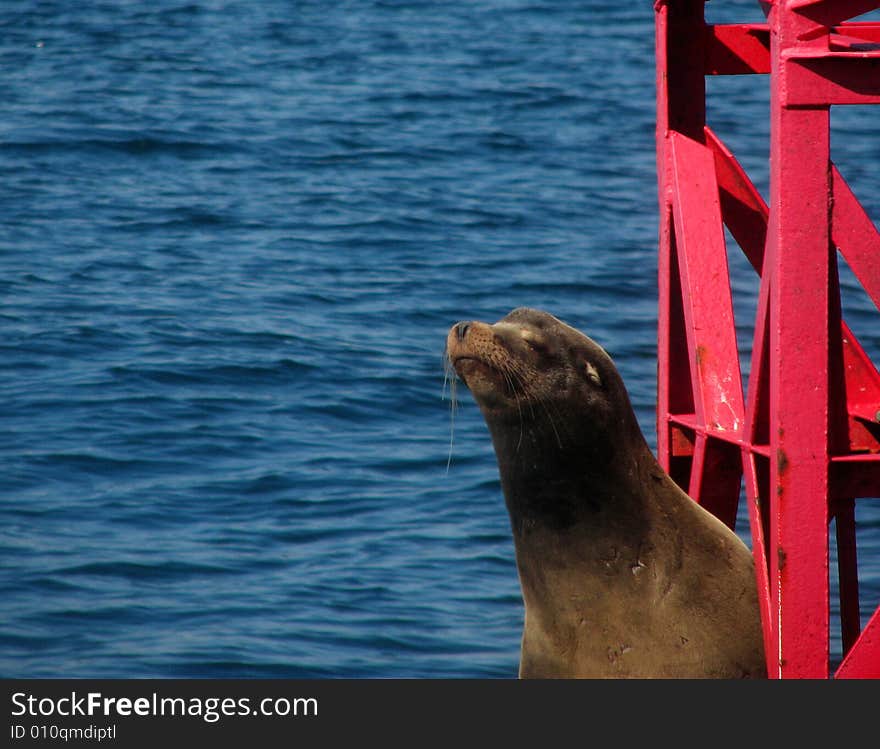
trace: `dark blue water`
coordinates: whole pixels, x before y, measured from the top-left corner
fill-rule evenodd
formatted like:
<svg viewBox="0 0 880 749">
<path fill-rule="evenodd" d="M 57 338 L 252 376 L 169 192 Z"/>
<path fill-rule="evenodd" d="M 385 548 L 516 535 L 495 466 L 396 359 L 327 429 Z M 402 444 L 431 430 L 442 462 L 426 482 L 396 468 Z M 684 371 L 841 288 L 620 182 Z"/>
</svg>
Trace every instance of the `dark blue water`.
<svg viewBox="0 0 880 749">
<path fill-rule="evenodd" d="M 497 319 L 519 304 L 546 308 L 589 333 L 615 355 L 650 441 L 654 439 L 656 291 L 653 16 L 651 3 L 552 2 L 548 0 L 283 2 L 137 0 L 88 4 L 5 0 L 0 12 L 0 368 L 0 676 L 149 676 L 512 676 L 516 673 L 522 612 L 510 536 L 488 433 L 469 395 L 462 389 L 453 432 L 442 361 L 445 332 L 459 318 Z M 711 81 L 711 116 L 760 186 L 766 182 L 766 80 Z M 853 108 L 838 119 L 841 168 L 865 203 L 877 210 L 875 113 Z M 859 508 L 865 613 L 880 599 L 880 514 L 870 503 Z M 880 348 L 873 304 L 856 296 L 847 317 L 873 354 Z M 756 285 L 744 263 L 732 259 L 742 327 L 754 309 Z M 715 19 L 761 21 L 757 3 L 711 3 Z"/>
</svg>

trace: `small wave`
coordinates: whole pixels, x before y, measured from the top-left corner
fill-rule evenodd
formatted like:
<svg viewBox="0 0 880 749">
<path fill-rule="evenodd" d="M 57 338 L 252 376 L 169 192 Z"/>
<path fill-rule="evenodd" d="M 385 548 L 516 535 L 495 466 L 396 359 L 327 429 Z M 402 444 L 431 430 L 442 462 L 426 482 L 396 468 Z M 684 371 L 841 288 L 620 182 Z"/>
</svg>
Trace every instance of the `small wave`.
<svg viewBox="0 0 880 749">
<path fill-rule="evenodd" d="M 51 574 L 55 576 L 75 576 L 119 578 L 132 581 L 182 579 L 199 577 L 225 575 L 235 573 L 232 569 L 213 565 L 199 564 L 171 561 L 152 564 L 130 562 L 108 561 L 90 563 L 54 570 Z"/>
<path fill-rule="evenodd" d="M 8 653 L 13 649 L 31 654 L 54 649 L 55 645 L 51 640 L 42 635 L 32 635 L 13 633 L 0 633 L 0 646 Z M 8 678 L 8 665 L 3 669 L 7 671 L 3 676 Z"/>
<path fill-rule="evenodd" d="M 498 150 L 509 150 L 522 151 L 529 150 L 530 146 L 529 142 L 524 138 L 516 134 L 499 131 L 495 131 L 486 135 L 483 140 L 485 144 L 490 148 Z"/>
<path fill-rule="evenodd" d="M 312 667 L 289 664 L 262 663 L 250 660 L 200 660 L 190 656 L 177 659 L 161 666 L 162 674 L 170 677 L 187 678 L 265 678 L 306 679 L 339 677 L 339 672 L 333 667 Z"/>
<path fill-rule="evenodd" d="M 336 539 L 349 539 L 357 534 L 353 529 L 340 525 L 339 527 L 329 526 L 314 528 L 299 528 L 291 530 L 276 532 L 269 534 L 274 541 L 285 544 L 307 544 Z"/>
<path fill-rule="evenodd" d="M 106 138 L 62 139 L 23 141 L 8 141 L 0 144 L 0 152 L 7 152 L 25 155 L 39 155 L 72 152 L 107 152 L 138 156 L 167 155 L 182 159 L 195 159 L 227 152 L 231 147 L 227 144 L 158 138 L 149 136 L 136 136 L 134 137 Z"/>
<path fill-rule="evenodd" d="M 32 590 L 39 590 L 53 594 L 75 592 L 83 590 L 83 586 L 55 577 L 49 576 L 43 576 L 28 580 L 28 588 Z"/>
<path fill-rule="evenodd" d="M 103 622 L 115 626 L 129 622 L 138 622 L 144 620 L 149 614 L 147 607 L 127 605 L 65 609 L 50 612 L 42 617 L 52 622 L 62 622 L 69 623 L 73 622 L 90 623 Z"/>
<path fill-rule="evenodd" d="M 59 453 L 47 453 L 33 458 L 36 463 L 56 468 L 60 467 L 73 469 L 86 473 L 105 476 L 109 474 L 126 474 L 135 469 L 152 469 L 160 462 L 135 458 L 120 458 L 95 453 L 79 452 L 61 452 Z"/>
<path fill-rule="evenodd" d="M 553 90 L 540 91 L 535 94 L 531 95 L 525 100 L 512 103 L 512 108 L 516 110 L 533 110 L 574 107 L 585 102 L 585 98 L 579 95 Z"/>
<path fill-rule="evenodd" d="M 114 376 L 123 380 L 130 379 L 140 379 L 164 385 L 177 385 L 200 384 L 210 385 L 225 384 L 287 382 L 291 375 L 315 370 L 316 366 L 305 362 L 284 358 L 269 366 L 234 364 L 162 368 L 133 366 L 115 366 L 110 371 Z"/>
<path fill-rule="evenodd" d="M 305 483 L 292 475 L 288 475 L 276 472 L 270 472 L 251 478 L 238 478 L 227 480 L 213 481 L 204 486 L 213 493 L 224 496 L 244 497 L 263 496 L 271 496 L 279 493 L 284 494 L 295 489 L 301 490 Z M 250 507 L 249 500 L 243 500 L 243 506 Z"/>
<path fill-rule="evenodd" d="M 574 281 L 549 281 L 545 279 L 537 279 L 533 281 L 516 281 L 510 286 L 513 292 L 527 294 L 531 294 L 537 291 L 548 294 L 568 294 L 586 296 L 607 292 L 607 286 L 593 280 L 580 282 Z M 621 280 L 617 283 L 626 283 Z"/>
</svg>

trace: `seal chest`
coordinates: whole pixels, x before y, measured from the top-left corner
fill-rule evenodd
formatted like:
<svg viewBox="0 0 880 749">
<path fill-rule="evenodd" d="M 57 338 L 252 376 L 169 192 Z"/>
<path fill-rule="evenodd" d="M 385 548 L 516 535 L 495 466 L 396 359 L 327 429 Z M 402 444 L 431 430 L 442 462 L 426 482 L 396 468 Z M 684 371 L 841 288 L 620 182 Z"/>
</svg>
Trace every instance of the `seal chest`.
<svg viewBox="0 0 880 749">
<path fill-rule="evenodd" d="M 598 344 L 546 312 L 520 307 L 496 323 L 459 322 L 448 331 L 446 356 L 477 402 L 491 433 L 512 530 L 525 611 L 520 668 L 520 677 L 760 677 L 766 674 L 752 555 L 735 533 L 689 498 L 659 466 L 640 429 L 621 378 L 611 358 Z"/>
</svg>

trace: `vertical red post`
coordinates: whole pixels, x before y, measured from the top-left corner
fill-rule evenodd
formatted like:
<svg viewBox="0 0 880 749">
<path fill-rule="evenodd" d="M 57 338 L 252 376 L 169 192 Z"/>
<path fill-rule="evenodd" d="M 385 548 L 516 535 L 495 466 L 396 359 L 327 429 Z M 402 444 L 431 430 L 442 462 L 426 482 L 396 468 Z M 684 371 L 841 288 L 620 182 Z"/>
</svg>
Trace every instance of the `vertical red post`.
<svg viewBox="0 0 880 749">
<path fill-rule="evenodd" d="M 830 123 L 828 106 L 801 108 L 790 107 L 787 95 L 792 77 L 798 74 L 788 55 L 816 25 L 786 9 L 785 2 L 776 2 L 769 11 L 771 76 L 770 117 L 770 214 L 766 250 L 770 273 L 770 352 L 769 393 L 771 492 L 769 555 L 772 600 L 776 625 L 776 657 L 768 665 L 779 676 L 822 678 L 828 675 L 828 519 L 829 273 Z"/>
</svg>

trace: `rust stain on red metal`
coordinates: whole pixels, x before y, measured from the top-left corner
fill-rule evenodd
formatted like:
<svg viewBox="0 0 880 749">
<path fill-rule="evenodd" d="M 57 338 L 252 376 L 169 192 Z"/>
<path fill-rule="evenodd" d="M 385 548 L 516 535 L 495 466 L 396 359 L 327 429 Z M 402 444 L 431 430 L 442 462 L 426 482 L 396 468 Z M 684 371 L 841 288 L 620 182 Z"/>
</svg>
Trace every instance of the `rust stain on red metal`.
<svg viewBox="0 0 880 749">
<path fill-rule="evenodd" d="M 783 449 L 779 448 L 777 451 L 777 471 L 780 478 L 784 476 L 788 469 L 789 465 L 788 459 L 786 454 Z"/>
</svg>

